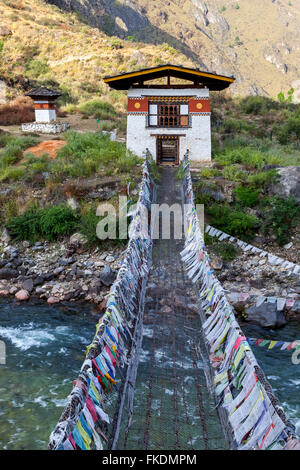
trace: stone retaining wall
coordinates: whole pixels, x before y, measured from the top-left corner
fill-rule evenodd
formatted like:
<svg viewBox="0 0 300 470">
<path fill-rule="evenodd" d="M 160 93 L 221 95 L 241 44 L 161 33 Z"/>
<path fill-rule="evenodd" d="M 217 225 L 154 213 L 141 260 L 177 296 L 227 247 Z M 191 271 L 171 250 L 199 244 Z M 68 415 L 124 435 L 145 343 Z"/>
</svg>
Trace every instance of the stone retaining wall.
<svg viewBox="0 0 300 470">
<path fill-rule="evenodd" d="M 21 128 L 22 132 L 35 132 L 49 134 L 56 134 L 61 133 L 65 131 L 70 128 L 70 124 L 68 123 L 53 122 L 49 123 L 44 123 L 35 122 L 31 123 L 26 123 L 21 125 Z"/>
</svg>

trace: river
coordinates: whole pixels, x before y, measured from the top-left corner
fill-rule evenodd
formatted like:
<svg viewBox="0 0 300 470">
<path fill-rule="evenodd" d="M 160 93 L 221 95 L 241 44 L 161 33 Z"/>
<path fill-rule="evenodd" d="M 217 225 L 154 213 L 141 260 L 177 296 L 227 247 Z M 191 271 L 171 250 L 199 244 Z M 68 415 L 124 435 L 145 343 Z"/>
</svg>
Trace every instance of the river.
<svg viewBox="0 0 300 470">
<path fill-rule="evenodd" d="M 45 304 L 33 305 L 28 303 L 19 305 L 2 300 L 0 304 L 0 340 L 4 341 L 6 346 L 6 365 L 0 365 L 0 449 L 46 449 L 50 433 L 56 424 L 66 403 L 66 399 L 72 388 L 72 383 L 78 373 L 84 358 L 84 351 L 94 335 L 97 316 L 93 314 L 93 309 L 87 304 L 75 304 L 71 307 L 59 305 L 51 306 Z M 276 395 L 280 400 L 288 416 L 300 431 L 300 365 L 293 364 L 291 360 L 292 352 L 266 349 L 257 347 L 253 350 Z M 284 329 L 273 331 L 246 324 L 242 325 L 244 333 L 251 337 L 292 341 L 300 338 L 300 324 L 290 323 Z M 147 345 L 149 327 L 145 327 L 144 344 Z M 139 436 L 132 436 L 132 441 L 138 441 Z M 141 364 L 146 360 L 142 353 Z M 141 375 L 137 383 L 144 381 Z M 140 397 L 136 396 L 136 403 L 140 402 Z M 215 425 L 210 423 L 212 431 Z"/>
</svg>

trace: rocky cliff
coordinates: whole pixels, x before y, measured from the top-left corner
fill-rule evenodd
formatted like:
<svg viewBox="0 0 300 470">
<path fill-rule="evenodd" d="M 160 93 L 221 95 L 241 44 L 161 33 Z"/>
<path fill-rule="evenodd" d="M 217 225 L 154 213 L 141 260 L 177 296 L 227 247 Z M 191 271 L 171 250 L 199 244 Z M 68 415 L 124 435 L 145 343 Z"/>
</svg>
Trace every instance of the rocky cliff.
<svg viewBox="0 0 300 470">
<path fill-rule="evenodd" d="M 198 66 L 224 74 L 234 74 L 237 80 L 232 89 L 233 93 L 242 94 L 264 94 L 274 96 L 281 91 L 287 92 L 293 85 L 300 100 L 299 66 L 300 62 L 300 5 L 299 1 L 279 0 L 183 0 L 175 0 L 150 2 L 145 0 L 48 0 L 46 1 L 68 11 L 75 11 L 91 25 L 101 29 L 107 34 L 154 44 L 167 43 L 182 52 Z"/>
</svg>

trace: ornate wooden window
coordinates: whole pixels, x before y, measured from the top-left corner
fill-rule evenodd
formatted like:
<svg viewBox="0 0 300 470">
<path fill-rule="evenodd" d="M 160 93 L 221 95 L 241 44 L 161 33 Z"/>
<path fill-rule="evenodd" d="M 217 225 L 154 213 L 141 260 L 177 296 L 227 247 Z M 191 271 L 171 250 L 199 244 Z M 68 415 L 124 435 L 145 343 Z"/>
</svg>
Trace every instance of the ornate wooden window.
<svg viewBox="0 0 300 470">
<path fill-rule="evenodd" d="M 168 103 L 149 104 L 149 111 L 148 124 L 149 126 L 169 128 L 178 127 L 189 127 L 188 104 Z"/>
</svg>

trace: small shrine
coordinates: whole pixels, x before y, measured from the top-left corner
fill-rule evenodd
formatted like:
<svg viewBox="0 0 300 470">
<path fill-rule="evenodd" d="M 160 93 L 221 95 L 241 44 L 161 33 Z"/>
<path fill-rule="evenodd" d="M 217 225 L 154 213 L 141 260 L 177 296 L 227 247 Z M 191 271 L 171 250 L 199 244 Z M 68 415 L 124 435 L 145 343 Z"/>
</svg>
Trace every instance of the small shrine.
<svg viewBox="0 0 300 470">
<path fill-rule="evenodd" d="M 55 134 L 63 132 L 70 127 L 68 123 L 64 123 L 57 121 L 55 100 L 62 94 L 58 91 L 52 90 L 46 87 L 41 87 L 33 90 L 25 95 L 33 99 L 35 110 L 35 122 L 31 123 L 22 124 L 21 128 L 23 132 L 34 132 L 51 134 Z"/>
</svg>

